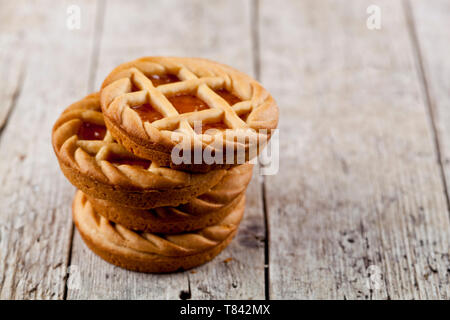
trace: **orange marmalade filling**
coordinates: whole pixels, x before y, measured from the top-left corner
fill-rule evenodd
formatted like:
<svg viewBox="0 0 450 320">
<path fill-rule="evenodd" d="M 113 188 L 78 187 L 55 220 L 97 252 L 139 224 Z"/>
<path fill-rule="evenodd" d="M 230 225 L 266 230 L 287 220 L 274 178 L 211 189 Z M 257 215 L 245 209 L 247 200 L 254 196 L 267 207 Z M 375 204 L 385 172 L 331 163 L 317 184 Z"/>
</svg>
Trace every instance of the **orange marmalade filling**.
<svg viewBox="0 0 450 320">
<path fill-rule="evenodd" d="M 215 90 L 215 93 L 222 97 L 228 104 L 232 106 L 233 105 L 241 101 L 240 99 L 225 89 L 218 89 L 220 90 Z"/>
<path fill-rule="evenodd" d="M 179 94 L 168 98 L 169 101 L 180 114 L 185 113 L 205 110 L 209 108 L 209 106 L 203 101 L 194 95 L 186 94 Z"/>
<path fill-rule="evenodd" d="M 170 74 L 167 74 L 163 75 L 153 75 L 149 76 L 150 79 L 155 87 L 160 85 L 165 84 L 172 83 L 180 81 L 180 80 L 177 76 Z"/>
<path fill-rule="evenodd" d="M 227 101 L 230 106 L 232 106 L 237 103 L 242 101 L 240 99 L 225 89 L 222 89 L 214 91 L 219 95 L 225 100 Z M 244 121 L 246 121 L 249 114 L 250 113 L 245 113 L 238 116 Z"/>
<path fill-rule="evenodd" d="M 149 104 L 145 104 L 131 107 L 132 109 L 136 111 L 142 120 L 143 121 L 145 121 L 152 122 L 163 118 L 163 115 L 156 110 Z"/>
<path fill-rule="evenodd" d="M 209 108 L 207 104 L 196 96 L 192 94 L 178 94 L 168 98 L 168 99 L 180 114 L 185 113 L 205 110 Z M 215 91 L 215 92 L 231 105 L 241 101 L 240 99 L 231 93 L 224 89 L 220 89 Z"/>
<path fill-rule="evenodd" d="M 102 125 L 93 124 L 91 123 L 83 122 L 79 129 L 77 133 L 79 139 L 82 140 L 103 140 L 106 134 L 106 127 Z"/>
<path fill-rule="evenodd" d="M 241 101 L 240 99 L 225 89 L 218 89 L 220 90 L 215 90 L 215 93 L 222 97 L 227 103 L 231 106 Z M 205 133 L 207 130 L 214 129 L 222 131 L 228 129 L 228 127 L 225 123 L 221 122 L 217 123 L 213 123 L 203 124 L 202 127 L 202 133 Z"/>
<path fill-rule="evenodd" d="M 167 98 L 177 111 L 180 114 L 205 110 L 210 108 L 208 105 L 194 94 L 189 94 L 181 93 Z M 163 118 L 163 115 L 154 109 L 149 103 L 132 107 L 138 114 L 143 121 L 152 122 Z M 222 97 L 228 104 L 233 105 L 241 101 L 240 99 L 225 89 L 214 90 L 218 95 Z M 169 75 L 157 76 L 155 75 L 150 77 L 154 85 L 156 86 L 160 84 L 175 82 L 180 80 L 175 76 Z M 224 130 L 228 128 L 224 123 L 220 122 L 218 123 L 202 124 L 202 133 L 210 129 Z"/>
<path fill-rule="evenodd" d="M 143 159 L 118 159 L 111 161 L 111 162 L 118 165 L 123 165 L 123 164 L 141 167 L 141 168 L 146 169 L 150 167 L 151 161 Z"/>
<path fill-rule="evenodd" d="M 163 75 L 152 75 L 148 76 L 154 86 L 156 87 L 160 85 L 172 83 L 177 82 L 181 81 L 180 80 L 177 76 L 170 74 L 167 74 Z M 132 82 L 131 92 L 134 92 L 142 90 Z"/>
</svg>

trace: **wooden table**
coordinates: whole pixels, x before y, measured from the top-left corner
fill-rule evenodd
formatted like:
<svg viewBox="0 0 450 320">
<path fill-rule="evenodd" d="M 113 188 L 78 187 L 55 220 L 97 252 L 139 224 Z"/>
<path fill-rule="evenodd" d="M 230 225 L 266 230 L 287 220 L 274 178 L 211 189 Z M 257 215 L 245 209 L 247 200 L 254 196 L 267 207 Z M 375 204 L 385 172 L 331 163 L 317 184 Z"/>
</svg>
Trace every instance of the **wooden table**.
<svg viewBox="0 0 450 320">
<path fill-rule="evenodd" d="M 0 5 L 0 200 L 0 298 L 5 299 L 180 299 L 265 299 L 450 299 L 450 224 L 449 220 L 450 148 L 450 1 L 419 1 L 366 0 L 338 1 L 297 0 L 169 1 L 11 1 L 1 0 Z M 50 144 L 50 128 L 65 106 L 98 89 L 103 78 L 118 64 L 144 55 L 171 55 L 207 57 L 233 66 L 255 76 L 272 92 L 280 107 L 280 167 L 277 175 L 261 176 L 256 172 L 249 189 L 246 217 L 234 242 L 212 262 L 189 272 L 166 275 L 151 275 L 129 272 L 105 263 L 86 248 L 71 220 L 71 199 L 75 190 L 62 175 Z M 372 3 L 381 9 L 381 29 L 370 30 L 365 23 L 370 15 L 365 11 Z M 66 12 L 71 5 L 80 7 L 81 29 L 69 29 L 66 22 L 74 11 Z"/>
</svg>

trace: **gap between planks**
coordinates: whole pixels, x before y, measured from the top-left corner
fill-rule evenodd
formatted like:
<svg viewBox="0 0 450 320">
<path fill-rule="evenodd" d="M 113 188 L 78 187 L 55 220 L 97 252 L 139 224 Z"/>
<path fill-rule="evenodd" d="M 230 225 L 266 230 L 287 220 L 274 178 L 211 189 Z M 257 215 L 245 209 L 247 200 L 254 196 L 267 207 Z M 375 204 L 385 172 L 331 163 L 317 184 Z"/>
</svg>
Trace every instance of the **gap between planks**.
<svg viewBox="0 0 450 320">
<path fill-rule="evenodd" d="M 1 140 L 2 134 L 4 130 L 8 123 L 9 119 L 20 96 L 22 91 L 22 86 L 24 82 L 24 78 L 26 73 L 26 58 L 22 57 L 19 61 L 17 66 L 19 69 L 17 80 L 15 83 L 15 88 L 11 89 L 13 91 L 10 95 L 10 99 L 7 100 L 3 108 L 0 112 L 0 142 Z M 5 80 L 6 83 L 10 82 L 10 79 Z M 8 96 L 8 91 L 4 94 Z M 8 88 L 5 89 L 8 90 Z"/>
<path fill-rule="evenodd" d="M 283 152 L 278 176 L 266 177 L 267 203 L 271 228 L 271 298 L 370 299 L 404 299 L 447 296 L 445 287 L 446 265 L 441 253 L 448 250 L 448 223 L 447 206 L 436 156 L 418 79 L 401 3 L 385 1 L 379 3 L 388 14 L 383 15 L 384 33 L 376 33 L 366 29 L 365 12 L 371 1 L 352 1 L 344 8 L 336 1 L 287 2 L 283 7 L 264 0 L 261 4 L 261 58 L 262 64 L 261 77 L 283 107 L 281 126 L 285 137 L 280 141 Z M 383 277 L 378 291 L 367 285 L 370 265 L 377 267 Z M 280 48 L 276 55 L 271 52 L 270 48 Z"/>
<path fill-rule="evenodd" d="M 435 147 L 437 157 L 437 161 L 439 166 L 447 205 L 447 211 L 450 218 L 450 197 L 448 184 L 445 173 L 443 153 L 441 149 L 441 145 L 436 123 L 437 119 L 436 107 L 433 103 L 431 98 L 428 81 L 425 72 L 423 57 L 415 24 L 414 16 L 412 10 L 411 5 L 409 0 L 403 0 L 403 6 L 405 14 L 405 19 L 407 23 L 411 43 L 414 50 L 414 55 L 418 77 L 420 80 L 420 85 L 424 98 L 424 103 L 427 108 L 427 112 L 433 138 L 433 143 Z"/>
<path fill-rule="evenodd" d="M 260 54 L 260 21 L 259 10 L 260 0 L 252 0 L 250 14 L 252 48 L 253 66 L 255 79 L 259 82 L 261 73 L 260 62 L 261 59 Z M 270 272 L 269 245 L 270 237 L 269 222 L 266 198 L 266 190 L 265 183 L 266 183 L 264 175 L 260 175 L 260 179 L 262 202 L 264 218 L 264 271 L 265 293 L 265 299 L 270 301 Z"/>
<path fill-rule="evenodd" d="M 8 124 L 10 117 L 13 112 L 15 106 L 21 94 L 22 90 L 21 90 L 24 80 L 24 76 L 25 72 L 24 70 L 23 61 L 21 65 L 21 70 L 18 79 L 16 87 L 13 92 L 11 96 L 10 103 L 6 106 L 6 110 L 3 111 L 0 120 L 0 144 L 1 142 L 2 134 L 4 130 Z"/>
<path fill-rule="evenodd" d="M 89 68 L 88 87 L 88 94 L 94 92 L 95 88 L 94 83 L 98 66 L 99 52 L 100 48 L 100 44 L 103 28 L 106 5 L 105 0 L 97 0 L 96 5 L 95 23 L 94 28 L 93 41 L 92 48 L 91 63 Z M 71 267 L 73 247 L 75 232 L 75 224 L 72 222 L 69 244 L 68 245 L 68 252 L 67 263 L 68 267 Z M 68 285 L 69 277 L 64 277 L 64 285 L 63 300 L 67 300 L 68 290 L 69 290 Z"/>
</svg>

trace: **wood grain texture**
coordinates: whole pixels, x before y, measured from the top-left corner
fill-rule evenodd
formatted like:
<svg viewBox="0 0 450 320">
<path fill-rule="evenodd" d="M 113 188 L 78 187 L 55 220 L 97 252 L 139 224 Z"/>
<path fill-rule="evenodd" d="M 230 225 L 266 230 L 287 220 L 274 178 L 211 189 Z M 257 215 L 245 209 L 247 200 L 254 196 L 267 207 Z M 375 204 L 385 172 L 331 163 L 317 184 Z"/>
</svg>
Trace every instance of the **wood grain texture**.
<svg viewBox="0 0 450 320">
<path fill-rule="evenodd" d="M 4 126 L 20 92 L 24 70 L 25 50 L 21 50 L 20 46 L 24 36 L 24 26 L 19 20 L 20 16 L 15 13 L 18 4 L 14 2 L 8 2 L 4 1 L 0 3 L 0 30 L 0 74 L 2 86 L 0 88 L 0 101 L 3 101 L 0 105 L 0 135 Z"/>
<path fill-rule="evenodd" d="M 189 275 L 190 290 L 194 299 L 265 299 L 264 256 L 265 235 L 260 178 L 257 167 L 255 167 L 252 180 L 247 190 L 247 198 L 245 215 L 238 232 L 235 238 L 226 250 L 210 263 L 196 269 L 194 273 Z"/>
<path fill-rule="evenodd" d="M 366 29 L 366 9 L 373 1 L 346 1 L 345 5 L 338 1 L 293 1 L 283 1 L 282 6 L 272 1 L 260 1 L 260 21 L 261 82 L 273 93 L 281 108 L 280 135 L 281 159 L 279 174 L 266 177 L 266 193 L 270 230 L 270 297 L 277 299 L 419 299 L 434 298 L 449 299 L 449 258 L 450 228 L 447 204 L 427 109 L 415 65 L 414 54 L 402 5 L 400 1 L 376 1 L 382 11 L 382 28 L 376 32 Z"/>
<path fill-rule="evenodd" d="M 90 57 L 91 38 L 93 27 L 89 23 L 92 19 L 95 3 L 88 1 L 77 1 L 82 7 L 83 27 L 79 30 L 69 31 L 66 26 L 66 9 L 72 2 L 58 1 L 17 1 L 8 3 L 12 13 L 2 12 L 2 38 L 10 33 L 12 42 L 20 42 L 20 46 L 12 45 L 18 55 L 26 56 L 26 72 L 10 118 L 2 133 L 0 144 L 0 299 L 63 299 L 68 256 L 70 249 L 72 224 L 70 216 L 69 204 L 73 190 L 60 172 L 50 144 L 50 134 L 52 126 L 58 115 L 70 102 L 80 97 L 80 92 L 86 92 L 86 85 L 88 77 L 88 68 L 86 64 Z M 14 55 L 14 51 L 5 56 L 1 55 L 2 60 Z M 16 81 L 12 68 L 12 82 Z M 8 62 L 2 61 L 0 65 L 5 66 Z"/>
<path fill-rule="evenodd" d="M 450 178 L 450 70 L 448 36 L 450 25 L 450 6 L 446 0 L 419 1 L 355 0 L 345 2 L 328 0 L 308 1 L 286 0 L 280 3 L 268 0 L 240 1 L 163 0 L 155 1 L 82 1 L 0 1 L 0 155 L 0 299 L 220 299 L 263 299 L 265 295 L 264 253 L 265 235 L 263 198 L 269 215 L 269 297 L 273 299 L 450 299 L 450 227 L 448 206 Z M 223 62 L 255 76 L 272 92 L 280 107 L 280 169 L 277 175 L 264 177 L 264 195 L 260 178 L 255 171 L 248 193 L 246 216 L 235 239 L 227 249 L 212 262 L 188 272 L 165 275 L 149 275 L 129 272 L 108 264 L 88 250 L 76 231 L 72 238 L 71 201 L 75 190 L 61 174 L 50 144 L 51 127 L 61 111 L 68 105 L 99 87 L 104 77 L 118 64 L 145 55 L 200 56 Z M 381 30 L 371 31 L 366 28 L 367 7 L 373 3 L 381 7 Z M 81 11 L 81 30 L 71 30 L 66 27 L 67 7 L 78 4 Z"/>
<path fill-rule="evenodd" d="M 116 65 L 142 56 L 159 55 L 200 56 L 226 63 L 251 74 L 253 65 L 250 32 L 250 1 L 209 1 L 207 5 L 202 1 L 169 1 L 107 1 L 104 8 L 105 14 L 98 45 L 98 56 L 93 83 L 98 89 L 104 78 Z M 68 290 L 67 299 L 104 299 L 109 298 L 120 299 L 178 299 L 182 298 L 203 299 L 233 298 L 252 299 L 264 299 L 264 223 L 259 180 L 254 178 L 247 193 L 247 207 L 245 216 L 237 236 L 227 249 L 211 262 L 192 271 L 165 275 L 142 274 L 126 271 L 108 264 L 92 254 L 86 247 L 77 232 L 74 239 L 72 258 L 72 265 L 78 266 L 80 273 L 69 276 L 69 282 L 75 277 L 81 278 L 81 285 Z"/>
<path fill-rule="evenodd" d="M 436 134 L 436 138 L 437 148 L 440 154 L 440 164 L 443 168 L 445 180 L 447 188 L 447 199 L 449 199 L 450 173 L 450 60 L 448 56 L 450 49 L 448 29 L 450 31 L 450 3 L 447 1 L 435 0 L 426 4 L 420 1 L 405 1 L 405 5 L 406 9 L 409 13 L 410 25 L 416 45 L 417 59 L 420 59 L 418 66 L 423 77 L 424 90 L 427 97 L 427 102 L 430 109 L 430 115 Z"/>
</svg>

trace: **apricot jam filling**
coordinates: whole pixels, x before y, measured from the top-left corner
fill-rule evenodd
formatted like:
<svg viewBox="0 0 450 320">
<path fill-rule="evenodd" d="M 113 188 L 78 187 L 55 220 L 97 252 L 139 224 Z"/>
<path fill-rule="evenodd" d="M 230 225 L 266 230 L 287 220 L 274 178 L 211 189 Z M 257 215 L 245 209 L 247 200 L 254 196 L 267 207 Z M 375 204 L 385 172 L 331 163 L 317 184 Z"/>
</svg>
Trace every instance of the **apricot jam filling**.
<svg viewBox="0 0 450 320">
<path fill-rule="evenodd" d="M 210 108 L 209 107 L 204 101 L 203 101 L 194 95 L 188 94 L 181 94 L 170 97 L 168 97 L 168 99 L 174 107 L 180 114 L 185 113 L 205 110 Z"/>
<path fill-rule="evenodd" d="M 249 112 L 245 112 L 247 113 L 244 113 L 238 116 L 244 121 L 245 122 L 246 122 L 248 117 L 250 113 Z"/>
<path fill-rule="evenodd" d="M 208 104 L 193 94 L 180 93 L 167 98 L 179 114 L 194 112 L 205 110 L 210 108 Z M 130 107 L 136 111 L 142 120 L 142 121 L 151 122 L 162 119 L 163 115 L 153 108 L 150 104 L 146 103 L 141 105 Z M 155 86 L 162 84 L 180 81 L 175 75 L 164 75 L 160 76 L 154 75 L 150 77 Z M 240 99 L 225 89 L 214 90 L 218 95 L 222 97 L 228 104 L 233 105 L 241 101 Z M 201 131 L 203 133 L 212 128 L 220 130 L 224 130 L 228 128 L 224 123 L 213 123 L 211 124 L 203 124 Z M 133 90 L 140 90 L 133 86 Z"/>
<path fill-rule="evenodd" d="M 86 122 L 83 122 L 79 129 L 77 133 L 79 139 L 82 140 L 103 140 L 106 134 L 106 127 L 102 125 L 99 125 Z"/>
<path fill-rule="evenodd" d="M 148 76 L 154 86 L 156 87 L 160 85 L 172 83 L 177 82 L 181 81 L 180 80 L 176 75 L 168 74 L 164 74 L 166 75 L 152 75 Z M 136 92 L 141 90 L 140 88 L 133 83 L 132 82 L 131 92 Z"/>
<path fill-rule="evenodd" d="M 181 80 L 176 76 L 171 74 L 166 74 L 164 75 L 153 75 L 149 76 L 149 78 L 152 82 L 155 87 L 159 86 L 159 85 L 177 82 Z"/>
<path fill-rule="evenodd" d="M 220 90 L 215 90 L 215 93 L 222 97 L 229 105 L 233 105 L 241 101 L 240 99 L 225 89 L 218 89 Z"/>
<path fill-rule="evenodd" d="M 231 106 L 241 101 L 240 99 L 225 89 L 217 89 L 219 90 L 215 90 L 215 93 L 222 97 L 227 103 Z M 221 122 L 217 122 L 219 123 L 213 123 L 203 124 L 201 129 L 201 133 L 205 133 L 207 131 L 211 129 L 214 129 L 222 131 L 223 131 L 229 128 L 228 127 L 225 123 Z"/>
<path fill-rule="evenodd" d="M 145 121 L 152 122 L 163 118 L 163 115 L 156 110 L 149 104 L 145 104 L 136 106 L 132 106 L 131 108 L 136 111 L 142 120 L 143 121 Z"/>
<path fill-rule="evenodd" d="M 115 160 L 112 160 L 111 162 L 118 165 L 125 165 L 123 164 L 129 165 L 136 166 L 140 167 L 144 169 L 148 169 L 150 167 L 151 161 L 143 159 L 119 159 Z"/>
</svg>

